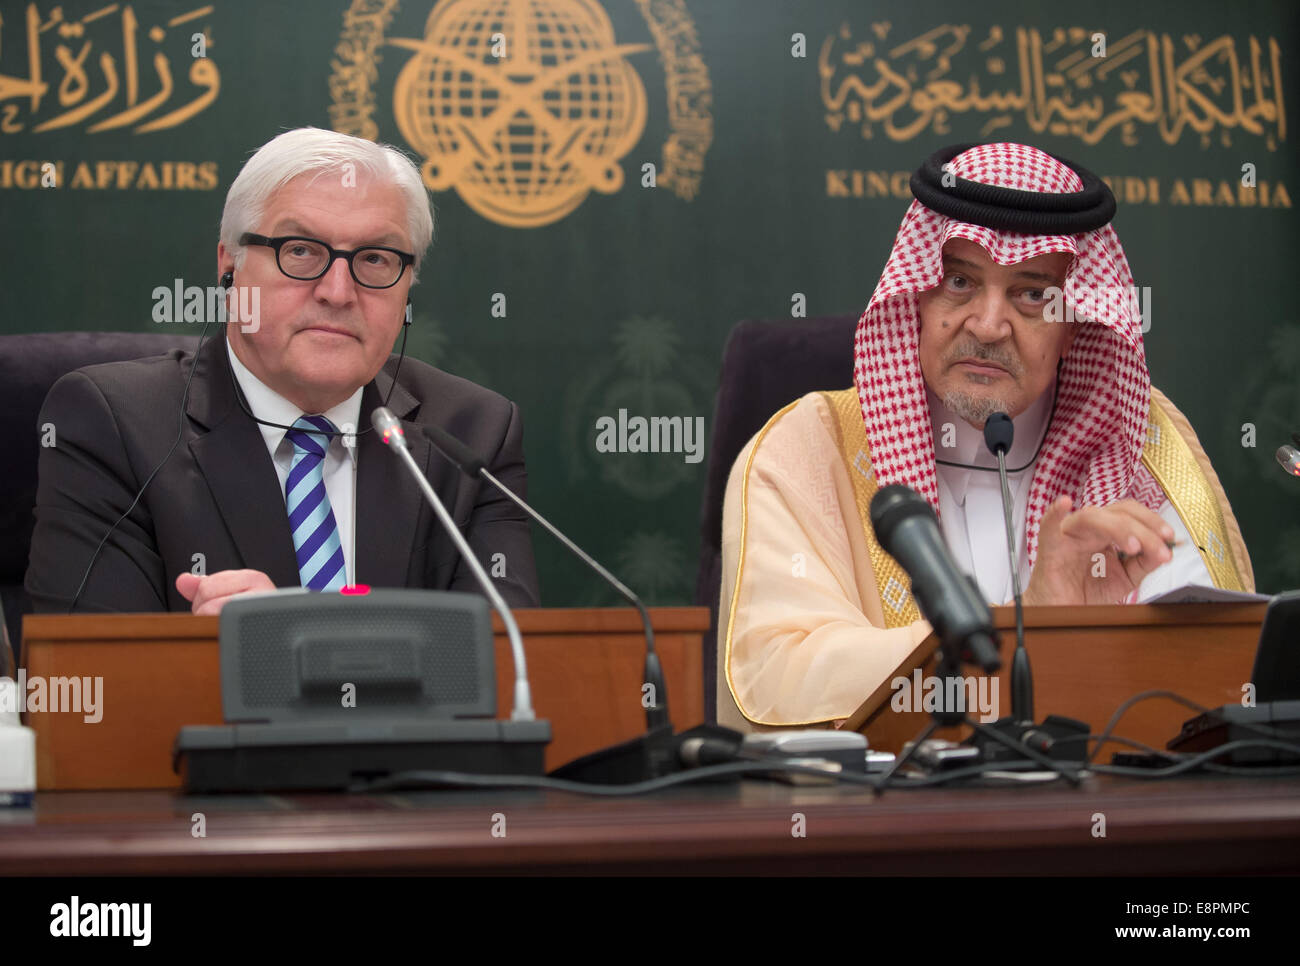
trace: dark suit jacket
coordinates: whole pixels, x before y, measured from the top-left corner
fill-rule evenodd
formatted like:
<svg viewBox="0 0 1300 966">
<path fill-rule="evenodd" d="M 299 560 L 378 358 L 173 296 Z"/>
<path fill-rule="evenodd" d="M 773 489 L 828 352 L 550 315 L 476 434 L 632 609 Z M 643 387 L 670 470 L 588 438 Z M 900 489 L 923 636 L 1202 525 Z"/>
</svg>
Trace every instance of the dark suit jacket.
<svg viewBox="0 0 1300 966">
<path fill-rule="evenodd" d="M 163 356 L 85 367 L 58 379 L 44 402 L 38 425 L 53 424 L 56 445 L 41 450 L 35 524 L 25 585 L 37 612 L 66 612 L 96 547 L 154 469 L 162 464 L 130 514 L 118 525 L 96 561 L 77 606 L 77 611 L 188 611 L 191 605 L 175 591 L 175 577 L 194 568 L 194 554 L 203 553 L 206 573 L 243 568 L 262 570 L 281 588 L 301 585 L 282 490 L 260 428 L 240 407 L 222 335 L 202 345 L 183 417 L 180 405 L 193 353 L 175 350 Z M 511 605 L 537 606 L 539 598 L 529 527 L 524 513 L 480 478 L 469 479 L 436 451 L 418 426 L 435 423 L 466 443 L 501 481 L 522 497 L 526 488 L 520 413 L 511 401 L 472 383 L 407 357 L 387 405 L 403 423 L 412 454 L 489 574 L 495 554 L 504 554 L 505 574 L 494 582 Z M 479 591 L 475 581 L 399 457 L 372 431 L 357 434 L 355 581 L 376 586 Z M 364 429 L 392 385 L 396 357 L 391 357 L 376 378 L 363 389 L 359 424 Z"/>
</svg>

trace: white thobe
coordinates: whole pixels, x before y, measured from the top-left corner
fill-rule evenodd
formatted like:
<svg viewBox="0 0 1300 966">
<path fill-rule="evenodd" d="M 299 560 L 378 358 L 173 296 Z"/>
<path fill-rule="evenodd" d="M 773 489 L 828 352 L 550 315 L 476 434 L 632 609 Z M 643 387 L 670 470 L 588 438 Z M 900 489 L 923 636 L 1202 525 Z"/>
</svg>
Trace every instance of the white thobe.
<svg viewBox="0 0 1300 966">
<path fill-rule="evenodd" d="M 961 570 L 974 576 L 986 600 L 997 604 L 1013 601 L 1013 584 L 1006 542 L 1003 504 L 996 457 L 987 449 L 982 432 L 948 409 L 927 387 L 937 460 L 987 467 L 991 472 L 937 464 L 940 525 L 946 544 Z M 1040 398 L 1014 420 L 1013 445 L 1006 457 L 1022 593 L 1032 576 L 1025 539 L 1028 498 L 1038 450 L 1050 415 L 1054 387 L 1050 385 Z M 1166 500 L 1157 512 L 1176 532 L 1173 559 L 1145 576 L 1132 600 L 1143 601 L 1187 584 L 1215 586 L 1201 556 L 1174 507 Z"/>
</svg>

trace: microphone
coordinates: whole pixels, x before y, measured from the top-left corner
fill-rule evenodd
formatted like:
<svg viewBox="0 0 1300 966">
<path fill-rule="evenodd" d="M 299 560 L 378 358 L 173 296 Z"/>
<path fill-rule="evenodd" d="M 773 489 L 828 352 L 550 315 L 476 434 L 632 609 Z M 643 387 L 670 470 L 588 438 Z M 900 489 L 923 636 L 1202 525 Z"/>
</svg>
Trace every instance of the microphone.
<svg viewBox="0 0 1300 966">
<path fill-rule="evenodd" d="M 1003 412 L 995 412 L 988 417 L 984 426 L 983 433 L 987 448 L 996 455 L 1003 456 L 1008 453 L 1014 440 L 1014 424 L 1008 415 Z"/>
<path fill-rule="evenodd" d="M 1300 448 L 1287 444 L 1282 446 L 1277 450 L 1275 455 L 1278 462 L 1288 474 L 1300 477 Z M 1294 436 L 1297 440 L 1297 446 L 1300 446 L 1300 432 Z"/>
<path fill-rule="evenodd" d="M 936 516 L 930 504 L 908 486 L 892 484 L 879 489 L 870 504 L 870 520 L 880 545 L 901 564 L 912 580 L 912 590 L 922 614 L 927 617 L 943 644 L 938 674 L 946 678 L 955 673 L 958 657 L 992 674 L 1002 667 L 995 641 L 992 616 L 975 583 L 960 572 L 942 540 Z M 1076 786 L 1080 777 L 1051 759 L 1034 745 L 1002 733 L 1000 728 L 967 719 L 964 712 L 940 709 L 930 724 L 879 779 L 884 788 L 901 766 L 911 759 L 939 725 L 966 724 L 975 729 L 971 739 L 985 761 L 1025 757 L 1056 771 Z M 995 429 L 999 439 L 1006 429 Z"/>
<path fill-rule="evenodd" d="M 1007 413 L 997 412 L 987 418 L 984 428 L 985 445 L 997 458 L 1001 489 L 1005 531 L 1012 578 L 1016 623 L 1016 641 L 1011 670 L 1012 705 L 1011 714 L 994 722 L 982 733 L 978 731 L 970 738 L 986 761 L 1029 758 L 1041 762 L 1047 760 L 1050 766 L 1065 774 L 1051 759 L 1072 757 L 1081 758 L 1086 752 L 1086 741 L 1078 740 L 1092 732 L 1088 724 L 1058 715 L 1049 715 L 1040 727 L 1035 723 L 1032 673 L 1024 639 L 1023 599 L 1018 566 L 1019 555 L 1014 536 L 1013 511 L 1005 459 L 1014 439 L 1014 425 Z M 1075 741 L 1056 746 L 1057 740 L 1068 737 Z M 1003 737 L 990 741 L 989 736 L 1003 733 Z"/>
<path fill-rule="evenodd" d="M 1014 651 L 1011 674 L 1012 694 L 1012 719 L 1016 722 L 1032 722 L 1034 718 L 1032 675 L 1024 639 L 1023 601 L 1018 566 L 1018 556 L 1012 519 L 1013 511 L 1005 459 L 1014 439 L 1014 425 L 1008 414 L 996 411 L 987 418 L 983 430 L 986 446 L 997 458 L 1004 516 L 1004 523 L 1013 587 L 1016 623 L 1016 646 Z"/>
<path fill-rule="evenodd" d="M 917 493 L 905 485 L 892 484 L 880 488 L 872 499 L 869 512 L 873 529 L 881 546 L 900 563 L 911 579 L 913 593 L 921 612 L 930 622 L 945 648 L 990 673 L 1000 669 L 1001 661 L 995 641 L 992 617 L 988 606 L 970 580 L 960 572 L 944 544 L 933 508 Z"/>
<path fill-rule="evenodd" d="M 508 487 L 501 483 L 486 467 L 484 461 L 459 439 L 440 427 L 427 424 L 420 427 L 434 446 L 466 475 L 482 477 L 521 508 L 611 586 L 638 611 L 643 624 L 646 647 L 645 682 L 651 686 L 652 702 L 646 710 L 647 728 L 651 732 L 666 726 L 671 730 L 668 709 L 666 685 L 654 642 L 654 635 L 647 609 L 637 595 Z"/>
<path fill-rule="evenodd" d="M 510 641 L 515 674 L 514 703 L 511 715 L 511 721 L 531 721 L 535 719 L 521 636 L 511 611 L 484 570 L 467 542 L 410 453 L 401 423 L 387 407 L 381 406 L 372 411 L 371 423 L 386 445 L 398 454 L 416 481 L 486 596 L 501 617 Z"/>
</svg>

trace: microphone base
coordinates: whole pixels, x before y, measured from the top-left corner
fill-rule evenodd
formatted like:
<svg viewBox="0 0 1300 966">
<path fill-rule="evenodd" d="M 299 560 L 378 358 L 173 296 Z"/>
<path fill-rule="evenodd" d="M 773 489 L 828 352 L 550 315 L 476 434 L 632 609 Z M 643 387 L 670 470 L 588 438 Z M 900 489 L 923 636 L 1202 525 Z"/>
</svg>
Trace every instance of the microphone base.
<svg viewBox="0 0 1300 966">
<path fill-rule="evenodd" d="M 1088 742 L 1084 739 L 1092 732 L 1087 723 L 1059 715 L 1050 715 L 1040 724 L 1016 720 L 1013 716 L 1004 717 L 984 726 L 1009 738 L 1017 744 L 1028 744 L 1041 754 L 1060 762 L 1082 763 L 1087 756 Z M 1032 760 L 1028 754 L 1019 753 L 1002 743 L 977 730 L 965 743 L 980 749 L 982 758 L 985 762 L 999 762 Z"/>
<path fill-rule="evenodd" d="M 740 733 L 718 725 L 701 724 L 680 734 L 673 734 L 671 723 L 655 728 L 631 740 L 593 752 L 562 765 L 549 773 L 550 777 L 588 783 L 613 785 L 638 783 L 687 769 L 679 757 L 680 746 L 688 737 L 711 738 L 740 743 L 743 737 Z M 727 776 L 713 781 L 738 781 L 740 776 Z"/>
<path fill-rule="evenodd" d="M 328 790 L 346 790 L 360 780 L 383 778 L 409 771 L 452 771 L 486 775 L 541 775 L 544 770 L 544 753 L 551 739 L 550 721 L 460 720 L 408 719 L 342 724 L 316 722 L 183 727 L 176 738 L 173 763 L 187 794 Z"/>
</svg>

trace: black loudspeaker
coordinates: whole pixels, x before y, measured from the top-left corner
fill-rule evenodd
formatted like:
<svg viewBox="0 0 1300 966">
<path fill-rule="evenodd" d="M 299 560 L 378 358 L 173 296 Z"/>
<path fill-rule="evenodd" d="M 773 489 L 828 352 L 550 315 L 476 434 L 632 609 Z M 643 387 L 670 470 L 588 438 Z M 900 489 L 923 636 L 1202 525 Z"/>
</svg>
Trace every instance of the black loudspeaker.
<svg viewBox="0 0 1300 966">
<path fill-rule="evenodd" d="M 490 613 L 486 598 L 471 593 L 384 588 L 357 594 L 284 591 L 229 601 L 219 618 L 224 726 L 183 726 L 175 742 L 173 765 L 188 793 L 352 788 L 413 772 L 444 771 L 513 776 L 543 774 L 545 749 L 551 738 L 549 721 L 496 719 L 495 655 Z"/>
<path fill-rule="evenodd" d="M 1206 751 L 1231 741 L 1270 738 L 1300 745 L 1300 589 L 1276 595 L 1269 604 L 1262 627 L 1252 673 L 1255 694 L 1252 702 L 1224 706 L 1186 721 L 1178 735 L 1166 744 L 1170 750 L 1192 753 Z M 1281 748 L 1248 747 L 1230 752 L 1225 763 L 1237 765 L 1288 765 L 1300 763 L 1300 755 Z"/>
<path fill-rule="evenodd" d="M 227 723 L 333 721 L 402 716 L 425 719 L 492 718 L 496 712 L 495 656 L 489 604 L 481 595 L 448 591 L 377 589 L 363 595 L 293 592 L 231 600 L 222 611 L 219 628 L 223 715 Z"/>
</svg>

